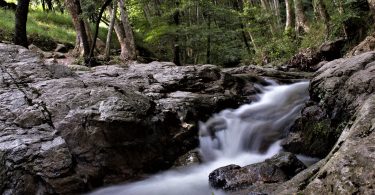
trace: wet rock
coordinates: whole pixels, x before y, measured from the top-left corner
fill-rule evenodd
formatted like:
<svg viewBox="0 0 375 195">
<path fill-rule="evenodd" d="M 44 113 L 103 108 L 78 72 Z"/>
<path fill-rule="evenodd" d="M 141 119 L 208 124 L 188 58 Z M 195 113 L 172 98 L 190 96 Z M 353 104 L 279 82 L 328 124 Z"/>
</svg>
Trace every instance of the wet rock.
<svg viewBox="0 0 375 195">
<path fill-rule="evenodd" d="M 322 158 L 327 155 L 334 145 L 344 129 L 350 122 L 359 108 L 364 102 L 375 90 L 375 74 L 373 73 L 375 68 L 375 52 L 370 52 L 346 59 L 340 59 L 326 63 L 317 73 L 311 82 L 310 90 L 311 100 L 303 110 L 302 115 L 291 129 L 292 133 L 288 137 L 283 143 L 284 147 L 291 152 L 302 153 L 311 156 L 316 156 Z"/>
<path fill-rule="evenodd" d="M 175 162 L 174 165 L 176 167 L 184 167 L 194 165 L 196 165 L 202 162 L 201 157 L 198 151 L 194 150 L 192 150 L 178 158 Z"/>
<path fill-rule="evenodd" d="M 212 65 L 198 66 L 176 66 L 172 63 L 162 62 L 154 62 L 147 64 L 100 66 L 94 68 L 70 67 L 59 65 L 54 61 L 45 64 L 40 55 L 19 46 L 0 44 L 0 189 L 0 193 L 11 194 L 72 194 L 83 193 L 103 185 L 117 183 L 137 178 L 146 173 L 151 173 L 171 167 L 177 158 L 185 154 L 197 146 L 197 121 L 206 119 L 214 113 L 229 107 L 236 107 L 255 98 L 256 90 L 255 83 L 265 83 L 260 77 L 255 81 L 222 72 L 218 67 Z"/>
<path fill-rule="evenodd" d="M 250 66 L 245 66 L 234 68 L 228 68 L 224 69 L 224 72 L 239 76 L 246 77 L 251 80 L 256 81 L 259 76 L 261 76 L 269 78 L 277 81 L 280 83 L 294 83 L 299 81 L 303 81 L 311 78 L 312 77 L 312 73 L 306 72 L 298 72 L 279 70 L 274 69 L 276 68 L 253 66 L 255 65 L 248 65 Z"/>
<path fill-rule="evenodd" d="M 324 146 L 335 145 L 329 151 L 327 150 L 321 153 L 325 158 L 305 171 L 283 184 L 278 188 L 273 190 L 271 194 L 374 194 L 375 173 L 373 169 L 373 164 L 375 164 L 374 148 L 375 136 L 375 97 L 374 93 L 375 89 L 375 52 L 368 52 L 346 59 L 339 59 L 325 64 L 317 73 L 312 81 L 310 90 L 313 103 L 309 104 L 302 113 L 303 122 L 297 123 L 294 129 L 299 131 L 293 132 L 292 136 L 298 135 L 297 142 L 292 141 L 293 137 L 288 138 L 290 139 L 288 150 L 292 150 L 296 147 L 303 148 L 301 152 L 307 151 L 307 153 L 313 154 L 316 150 L 308 150 L 312 145 L 320 142 Z M 329 139 L 333 134 L 336 139 Z M 312 139 L 306 139 L 310 135 Z"/>
<path fill-rule="evenodd" d="M 209 178 L 209 182 L 210 186 L 216 189 L 220 189 L 226 191 L 237 191 L 248 187 L 254 185 L 258 185 L 261 183 L 278 183 L 286 181 L 301 171 L 306 168 L 304 164 L 296 158 L 296 156 L 290 153 L 281 153 L 264 162 L 250 165 L 243 167 L 236 165 L 230 165 L 217 169 L 210 173 Z M 257 192 L 258 191 L 254 191 L 253 193 Z"/>
</svg>

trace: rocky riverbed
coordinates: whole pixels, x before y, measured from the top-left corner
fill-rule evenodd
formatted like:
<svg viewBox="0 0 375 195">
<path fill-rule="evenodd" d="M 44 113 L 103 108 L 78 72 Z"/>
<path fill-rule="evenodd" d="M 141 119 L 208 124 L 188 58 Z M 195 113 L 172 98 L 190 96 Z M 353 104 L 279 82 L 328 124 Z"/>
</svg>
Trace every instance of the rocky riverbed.
<svg viewBox="0 0 375 195">
<path fill-rule="evenodd" d="M 197 120 L 205 120 L 214 113 L 226 108 L 237 107 L 243 103 L 253 101 L 257 92 L 255 85 L 268 85 L 265 80 L 252 74 L 237 76 L 222 72 L 217 66 L 210 65 L 177 67 L 173 63 L 157 62 L 142 64 L 101 66 L 93 68 L 78 66 L 61 66 L 50 61 L 44 62 L 40 55 L 18 46 L 0 44 L 0 170 L 0 191 L 6 194 L 40 193 L 45 194 L 65 194 L 86 192 L 103 185 L 116 183 L 141 177 L 146 174 L 165 169 L 173 165 L 177 158 L 197 146 Z"/>
<path fill-rule="evenodd" d="M 335 60 L 327 63 L 314 74 L 310 86 L 310 93 L 311 99 L 303 109 L 301 117 L 297 120 L 288 136 L 283 140 L 282 145 L 285 150 L 298 154 L 303 154 L 322 158 L 322 160 L 294 176 L 285 182 L 286 174 L 277 167 L 278 163 L 277 156 L 263 163 L 248 166 L 243 168 L 233 165 L 213 171 L 210 178 L 213 187 L 217 187 L 217 181 L 221 179 L 226 185 L 218 186 L 232 194 L 375 194 L 375 173 L 374 169 L 375 159 L 375 71 L 375 52 L 367 52 L 356 56 Z M 269 174 L 261 173 L 256 169 L 260 169 Z M 295 170 L 299 166 L 293 166 Z"/>
<path fill-rule="evenodd" d="M 4 194 L 72 194 L 87 192 L 100 186 L 138 179 L 148 174 L 171 167 L 178 158 L 197 146 L 197 122 L 208 118 L 214 113 L 226 108 L 235 108 L 256 99 L 257 85 L 268 85 L 267 81 L 258 75 L 279 78 L 279 82 L 291 82 L 312 77 L 310 88 L 311 99 L 307 104 L 288 137 L 282 142 L 286 151 L 323 158 L 320 162 L 302 171 L 303 167 L 293 154 L 287 153 L 260 164 L 242 168 L 234 165 L 226 169 L 231 174 L 270 167 L 278 173 L 274 178 L 259 179 L 241 183 L 241 188 L 225 185 L 225 190 L 235 194 L 253 193 L 268 194 L 318 193 L 327 194 L 349 193 L 374 194 L 375 173 L 373 169 L 375 149 L 375 52 L 369 52 L 352 57 L 326 63 L 313 75 L 302 73 L 288 73 L 271 69 L 252 67 L 222 70 L 213 65 L 184 66 L 180 67 L 168 62 L 153 62 L 149 64 L 113 65 L 90 68 L 78 66 L 64 66 L 45 61 L 37 54 L 18 46 L 0 44 L 0 192 Z M 247 178 L 245 174 L 238 178 Z M 236 181 L 230 181 L 237 186 Z"/>
</svg>

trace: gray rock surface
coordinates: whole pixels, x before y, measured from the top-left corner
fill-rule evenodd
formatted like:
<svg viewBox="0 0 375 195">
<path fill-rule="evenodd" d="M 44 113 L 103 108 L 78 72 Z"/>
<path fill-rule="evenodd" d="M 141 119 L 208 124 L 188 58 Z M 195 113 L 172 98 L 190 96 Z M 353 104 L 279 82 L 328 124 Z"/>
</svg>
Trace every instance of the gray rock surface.
<svg viewBox="0 0 375 195">
<path fill-rule="evenodd" d="M 271 184 L 271 183 L 278 184 L 286 181 L 295 175 L 299 172 L 306 168 L 302 162 L 298 160 L 296 156 L 291 153 L 281 153 L 263 162 L 250 165 L 242 167 L 235 165 L 230 165 L 223 167 L 217 169 L 210 173 L 209 178 L 209 182 L 210 186 L 216 189 L 220 189 L 226 191 L 237 191 L 248 188 L 250 187 L 252 193 L 260 192 L 257 190 L 262 187 L 264 183 Z M 246 194 L 250 193 L 248 191 Z M 253 187 L 256 186 L 256 189 Z"/>
<path fill-rule="evenodd" d="M 40 55 L 20 47 L 12 45 L 0 44 L 0 194 L 73 194 L 82 193 L 103 185 L 121 182 L 139 177 L 143 174 L 157 171 L 170 167 L 177 158 L 197 146 L 197 121 L 206 119 L 214 113 L 229 107 L 236 107 L 245 102 L 250 102 L 256 93 L 252 76 L 244 77 L 237 77 L 221 72 L 218 67 L 211 65 L 178 67 L 171 63 L 157 62 L 144 64 L 101 66 L 89 69 L 74 68 L 58 65 L 52 62 L 44 63 Z M 261 78 L 255 78 L 263 83 Z"/>
<path fill-rule="evenodd" d="M 375 52 L 369 52 L 349 58 L 336 60 L 324 65 L 316 74 L 311 83 L 311 89 L 312 101 L 302 114 L 302 122 L 296 124 L 297 132 L 293 132 L 292 137 L 295 133 L 299 134 L 298 142 L 288 142 L 295 145 L 288 148 L 288 150 L 292 150 L 297 149 L 313 155 L 315 149 L 310 146 L 317 143 L 330 141 L 334 146 L 327 156 L 317 164 L 308 169 L 282 185 L 277 189 L 273 191 L 273 194 L 293 194 L 297 193 L 306 194 L 375 194 L 375 172 L 374 168 L 375 160 L 375 62 Z M 321 125 L 307 127 L 308 124 L 315 124 Z M 321 155 L 326 155 L 326 149 Z M 337 137 L 330 139 L 329 136 Z"/>
<path fill-rule="evenodd" d="M 375 52 L 368 52 L 360 55 L 345 59 L 345 58 L 332 61 L 324 65 L 316 74 L 311 83 L 310 90 L 311 100 L 303 111 L 301 118 L 296 121 L 296 125 L 292 128 L 291 133 L 287 139 L 282 143 L 287 150 L 297 153 L 303 153 L 312 156 L 317 156 L 322 158 L 326 156 L 332 148 L 346 126 L 351 124 L 356 117 L 355 114 L 369 97 L 375 92 Z"/>
</svg>

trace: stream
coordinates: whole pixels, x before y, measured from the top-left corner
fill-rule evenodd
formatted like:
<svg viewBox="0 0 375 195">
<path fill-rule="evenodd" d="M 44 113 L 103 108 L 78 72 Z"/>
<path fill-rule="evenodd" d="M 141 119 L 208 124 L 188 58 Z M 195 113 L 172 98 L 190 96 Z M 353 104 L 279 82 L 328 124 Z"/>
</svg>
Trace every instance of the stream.
<svg viewBox="0 0 375 195">
<path fill-rule="evenodd" d="M 278 85 L 274 83 L 270 86 L 260 88 L 262 92 L 258 95 L 258 100 L 250 104 L 244 105 L 237 109 L 228 109 L 214 115 L 206 123 L 200 122 L 199 151 L 202 157 L 203 163 L 173 170 L 162 172 L 142 181 L 100 189 L 92 193 L 92 195 L 212 195 L 213 192 L 215 195 L 226 194 L 223 192 L 214 190 L 209 187 L 208 182 L 208 177 L 209 173 L 218 168 L 226 165 L 233 164 L 244 166 L 255 163 L 261 162 L 275 155 L 281 151 L 280 141 L 288 132 L 303 107 L 305 102 L 309 99 L 308 92 L 309 82 L 302 82 L 288 85 Z"/>
</svg>

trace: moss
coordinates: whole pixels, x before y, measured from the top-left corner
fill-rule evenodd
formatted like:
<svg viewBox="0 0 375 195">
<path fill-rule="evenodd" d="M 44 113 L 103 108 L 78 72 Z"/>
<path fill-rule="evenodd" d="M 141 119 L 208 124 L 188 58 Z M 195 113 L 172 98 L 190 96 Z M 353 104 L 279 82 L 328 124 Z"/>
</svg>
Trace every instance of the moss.
<svg viewBox="0 0 375 195">
<path fill-rule="evenodd" d="M 332 136 L 331 135 L 332 133 L 330 125 L 330 122 L 327 118 L 326 120 L 318 121 L 309 121 L 303 126 L 306 128 L 304 132 L 304 139 L 306 142 L 306 146 L 312 155 L 315 156 L 324 157 L 330 150 L 333 146 L 335 142 L 335 140 L 331 140 Z"/>
</svg>

